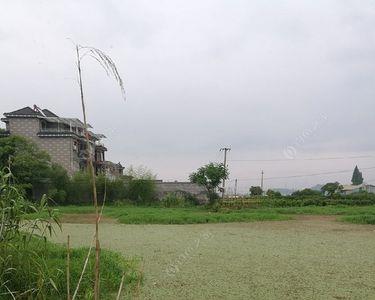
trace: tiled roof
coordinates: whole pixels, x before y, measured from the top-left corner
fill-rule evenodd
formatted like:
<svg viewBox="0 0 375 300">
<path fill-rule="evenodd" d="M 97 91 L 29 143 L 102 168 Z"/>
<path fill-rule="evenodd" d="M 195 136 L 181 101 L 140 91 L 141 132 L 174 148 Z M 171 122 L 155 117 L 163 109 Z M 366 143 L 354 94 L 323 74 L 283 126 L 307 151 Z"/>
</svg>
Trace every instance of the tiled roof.
<svg viewBox="0 0 375 300">
<path fill-rule="evenodd" d="M 12 112 L 6 113 L 4 113 L 4 116 L 41 116 L 43 115 L 39 112 L 34 110 L 28 106 L 23 108 Z"/>
<path fill-rule="evenodd" d="M 43 109 L 42 111 L 46 117 L 58 117 L 56 114 L 47 109 Z"/>
</svg>

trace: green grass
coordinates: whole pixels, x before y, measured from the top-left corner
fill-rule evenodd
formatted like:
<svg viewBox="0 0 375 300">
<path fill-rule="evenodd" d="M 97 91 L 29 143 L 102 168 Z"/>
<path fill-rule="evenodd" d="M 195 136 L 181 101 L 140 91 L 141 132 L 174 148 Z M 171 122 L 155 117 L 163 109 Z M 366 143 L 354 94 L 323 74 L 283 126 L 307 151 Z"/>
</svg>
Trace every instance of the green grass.
<svg viewBox="0 0 375 300">
<path fill-rule="evenodd" d="M 103 211 L 104 216 L 113 218 L 124 224 L 184 224 L 207 223 L 243 222 L 277 220 L 288 220 L 293 219 L 293 215 L 305 214 L 310 215 L 334 215 L 357 216 L 367 215 L 375 217 L 375 206 L 346 206 L 342 205 L 328 206 L 313 206 L 295 207 L 273 208 L 253 208 L 235 209 L 223 208 L 216 212 L 211 211 L 203 207 L 178 208 L 146 207 L 126 205 L 127 206 L 106 206 Z M 61 206 L 56 208 L 60 214 L 81 214 L 94 213 L 94 208 L 91 206 Z M 360 223 L 354 219 L 347 218 L 346 221 L 353 220 L 353 223 Z M 28 218 L 34 218 L 38 215 L 29 215 Z"/>
<path fill-rule="evenodd" d="M 319 215 L 367 215 L 365 214 L 371 215 L 375 215 L 375 206 L 357 206 L 335 205 L 329 205 L 327 206 L 310 206 L 296 207 L 274 208 L 268 208 L 256 209 L 259 211 L 268 211 L 276 213 L 285 214 L 296 214 Z"/>
<path fill-rule="evenodd" d="M 340 218 L 341 221 L 343 221 L 358 224 L 375 224 L 375 215 L 356 215 L 352 216 L 345 216 Z"/>
<path fill-rule="evenodd" d="M 23 291 L 33 288 L 38 287 L 43 291 L 43 295 L 49 299 L 66 299 L 66 248 L 60 245 L 47 242 L 38 238 L 33 238 L 25 250 L 22 245 L 22 241 L 13 243 L 12 247 L 2 248 L 1 258 L 9 257 L 8 265 L 11 265 L 14 269 L 3 277 L 4 282 L 9 280 L 7 286 L 11 291 Z M 125 281 L 125 285 L 129 291 L 136 286 L 138 286 L 142 278 L 142 274 L 137 269 L 139 263 L 135 260 L 127 260 L 122 255 L 115 252 L 103 249 L 101 253 L 101 293 L 106 300 L 106 297 L 117 293 L 118 288 L 122 277 L 124 273 L 126 274 Z M 72 294 L 75 289 L 85 261 L 88 252 L 88 248 L 81 248 L 71 249 L 71 261 L 70 265 L 71 287 Z M 85 299 L 92 296 L 93 284 L 94 251 L 92 251 L 90 259 L 78 293 L 78 299 Z M 37 297 L 34 293 L 33 297 Z"/>
</svg>

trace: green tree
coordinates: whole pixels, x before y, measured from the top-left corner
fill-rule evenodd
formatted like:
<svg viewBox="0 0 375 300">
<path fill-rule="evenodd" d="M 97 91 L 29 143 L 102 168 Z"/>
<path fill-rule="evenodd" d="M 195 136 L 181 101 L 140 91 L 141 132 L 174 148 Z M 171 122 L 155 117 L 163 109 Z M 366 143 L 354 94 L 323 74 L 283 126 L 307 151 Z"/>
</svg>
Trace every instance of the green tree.
<svg viewBox="0 0 375 300">
<path fill-rule="evenodd" d="M 341 192 L 343 188 L 342 185 L 341 186 L 339 182 L 335 182 L 331 183 L 326 183 L 321 189 L 321 191 L 325 194 L 330 197 L 337 193 Z"/>
<path fill-rule="evenodd" d="M 222 181 L 223 180 L 228 179 L 229 173 L 222 163 L 210 163 L 206 165 L 201 167 L 197 171 L 190 174 L 189 178 L 191 182 L 196 183 L 205 187 L 206 188 L 210 203 L 212 204 L 216 202 L 218 198 L 216 191 Z"/>
<path fill-rule="evenodd" d="M 129 167 L 125 169 L 124 174 L 124 176 L 127 178 L 138 179 L 143 179 L 156 180 L 156 174 L 155 174 L 148 168 L 142 165 L 134 167 L 135 166 L 131 165 Z"/>
<path fill-rule="evenodd" d="M 22 137 L 16 136 L 12 136 L 8 137 L 0 138 L 0 167 L 10 166 L 12 172 L 18 183 L 21 183 L 31 197 L 31 190 L 33 185 L 44 183 L 46 178 L 48 178 L 48 174 L 51 166 L 49 155 L 45 151 L 40 151 L 34 143 Z"/>
<path fill-rule="evenodd" d="M 266 193 L 267 196 L 271 198 L 278 198 L 282 197 L 282 195 L 279 191 L 275 191 L 271 189 L 268 189 Z"/>
<path fill-rule="evenodd" d="M 363 183 L 363 178 L 362 174 L 359 170 L 357 166 L 355 166 L 355 168 L 353 172 L 352 179 L 352 181 L 351 179 L 353 185 L 359 185 Z"/>
<path fill-rule="evenodd" d="M 313 190 L 308 188 L 304 188 L 306 189 L 296 191 L 291 194 L 291 196 L 296 197 L 302 197 L 317 196 L 321 196 L 321 192 L 319 191 Z"/>
<path fill-rule="evenodd" d="M 261 187 L 259 186 L 251 186 L 249 190 L 252 197 L 253 196 L 259 196 L 263 194 L 263 191 Z"/>
<path fill-rule="evenodd" d="M 150 179 L 131 179 L 127 184 L 127 196 L 129 199 L 137 204 L 149 204 L 155 201 L 156 199 L 156 192 L 155 181 Z"/>
<path fill-rule="evenodd" d="M 12 136 L 0 138 L 0 168 L 9 167 L 18 184 L 24 188 L 27 194 L 28 198 L 32 198 L 33 192 L 37 189 L 48 190 L 51 197 L 55 196 L 59 198 L 59 201 L 65 198 L 64 192 L 69 178 L 65 170 L 59 165 L 51 163 L 50 157 L 46 152 L 42 151 L 31 141 L 19 136 Z M 39 195 L 35 198 L 40 198 Z"/>
</svg>

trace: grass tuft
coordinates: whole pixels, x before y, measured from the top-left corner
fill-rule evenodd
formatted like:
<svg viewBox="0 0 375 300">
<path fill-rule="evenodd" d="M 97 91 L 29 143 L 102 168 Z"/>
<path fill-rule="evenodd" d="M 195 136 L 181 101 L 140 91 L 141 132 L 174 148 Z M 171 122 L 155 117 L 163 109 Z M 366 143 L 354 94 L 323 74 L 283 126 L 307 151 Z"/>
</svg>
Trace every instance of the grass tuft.
<svg viewBox="0 0 375 300">
<path fill-rule="evenodd" d="M 8 282 L 8 288 L 12 291 L 21 291 L 34 288 L 36 286 L 43 285 L 43 296 L 47 299 L 62 299 L 66 298 L 66 248 L 61 245 L 50 243 L 38 238 L 33 238 L 30 243 L 27 251 L 18 251 L 17 246 L 6 249 L 6 256 L 10 259 L 13 270 L 7 273 L 2 279 Z M 138 286 L 142 279 L 142 275 L 138 270 L 138 260 L 126 260 L 122 255 L 115 252 L 103 249 L 100 256 L 101 262 L 101 293 L 104 299 L 116 293 L 123 275 L 125 272 L 125 286 L 128 292 Z M 81 272 L 84 261 L 88 252 L 88 248 L 71 248 L 70 265 L 71 290 L 74 290 Z M 92 253 L 89 263 L 78 294 L 78 299 L 86 299 L 92 296 L 94 260 L 94 253 Z M 40 275 L 28 269 L 33 267 L 34 263 L 42 266 L 45 273 L 45 279 L 41 279 Z M 29 261 L 31 252 L 34 260 L 38 260 L 31 264 L 27 262 Z"/>
<path fill-rule="evenodd" d="M 375 226 L 375 215 L 355 215 L 353 216 L 345 216 L 340 218 L 339 220 L 352 223 L 359 224 L 374 224 Z"/>
</svg>

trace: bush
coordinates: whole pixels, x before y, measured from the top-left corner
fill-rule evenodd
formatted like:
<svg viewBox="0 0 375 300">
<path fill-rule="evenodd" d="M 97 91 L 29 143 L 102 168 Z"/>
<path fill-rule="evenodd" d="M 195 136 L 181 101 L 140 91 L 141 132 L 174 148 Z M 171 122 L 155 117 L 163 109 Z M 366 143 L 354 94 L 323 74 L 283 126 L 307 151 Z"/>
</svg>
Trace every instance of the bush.
<svg viewBox="0 0 375 300">
<path fill-rule="evenodd" d="M 375 194 L 363 192 L 355 194 L 346 196 L 342 195 L 335 195 L 331 198 L 322 195 L 314 196 L 303 196 L 299 197 L 295 196 L 285 196 L 273 198 L 271 197 L 257 197 L 234 199 L 227 199 L 221 202 L 221 206 L 223 207 L 239 209 L 244 208 L 276 207 L 292 207 L 315 206 L 338 205 L 361 206 L 375 205 Z"/>
<path fill-rule="evenodd" d="M 12 175 L 8 169 L 5 169 L 0 172 L 0 215 L 2 216 L 0 240 L 0 294 L 11 296 L 12 292 L 17 296 L 21 293 L 26 293 L 23 298 L 31 298 L 39 295 L 43 295 L 44 288 L 54 284 L 49 275 L 48 270 L 45 270 L 45 266 L 38 261 L 38 255 L 29 249 L 33 239 L 33 232 L 38 232 L 44 239 L 47 233 L 51 234 L 53 230 L 52 223 L 58 221 L 53 211 L 48 208 L 46 196 L 42 198 L 39 205 L 32 205 L 26 201 L 23 195 L 13 183 Z M 47 214 L 46 218 L 39 218 L 33 221 L 27 220 L 26 215 L 31 212 L 43 214 Z M 28 286 L 30 278 L 35 278 L 31 286 Z M 24 276 L 16 276 L 20 273 L 24 274 Z M 12 277 L 16 274 L 15 278 Z"/>
<path fill-rule="evenodd" d="M 106 176 L 102 174 L 96 177 L 98 203 L 102 204 L 104 197 L 104 191 L 106 194 L 106 203 L 112 203 L 122 201 L 124 201 L 126 197 L 126 192 L 127 194 L 125 183 L 123 179 L 121 178 L 109 179 L 105 177 Z"/>
<path fill-rule="evenodd" d="M 162 198 L 160 202 L 161 206 L 166 207 L 187 207 L 199 204 L 198 200 L 192 195 L 190 193 L 182 191 L 178 191 L 178 192 L 169 193 Z"/>
<path fill-rule="evenodd" d="M 156 195 L 155 184 L 153 180 L 145 179 L 131 179 L 127 182 L 126 186 L 127 192 L 126 190 L 126 195 L 128 199 L 132 201 L 136 204 L 150 204 L 154 202 L 156 202 Z"/>
<path fill-rule="evenodd" d="M 67 192 L 66 201 L 62 202 L 57 201 L 52 195 L 52 197 L 57 203 L 62 204 L 91 204 L 93 200 L 92 189 L 91 176 L 86 172 L 77 172 L 71 179 L 67 186 Z M 101 204 L 104 198 L 104 193 L 106 193 L 106 203 L 113 203 L 116 201 L 124 200 L 127 195 L 127 191 L 125 183 L 122 178 L 110 179 L 106 178 L 105 175 L 98 175 L 95 180 L 96 180 L 97 195 L 98 203 Z"/>
<path fill-rule="evenodd" d="M 160 204 L 164 207 L 181 207 L 185 206 L 185 199 L 179 195 L 178 195 L 175 193 L 169 193 L 166 195 L 161 199 Z"/>
<path fill-rule="evenodd" d="M 70 180 L 67 189 L 67 196 L 66 203 L 61 204 L 91 204 L 93 200 L 92 197 L 92 188 L 90 176 L 87 172 L 76 172 Z"/>
<path fill-rule="evenodd" d="M 292 197 L 302 198 L 303 197 L 309 197 L 320 196 L 323 194 L 319 191 L 314 190 L 307 188 L 305 189 L 296 191 L 291 194 Z"/>
</svg>

